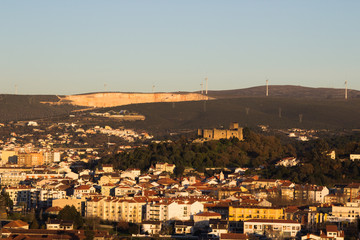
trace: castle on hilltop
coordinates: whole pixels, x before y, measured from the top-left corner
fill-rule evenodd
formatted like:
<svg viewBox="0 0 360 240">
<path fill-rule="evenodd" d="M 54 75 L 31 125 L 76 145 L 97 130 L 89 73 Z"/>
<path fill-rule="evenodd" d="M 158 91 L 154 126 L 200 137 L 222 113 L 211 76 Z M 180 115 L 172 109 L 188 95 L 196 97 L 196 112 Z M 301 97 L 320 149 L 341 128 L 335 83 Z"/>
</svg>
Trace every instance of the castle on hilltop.
<svg viewBox="0 0 360 240">
<path fill-rule="evenodd" d="M 211 140 L 228 139 L 235 137 L 239 139 L 239 140 L 243 140 L 243 128 L 239 128 L 239 124 L 235 122 L 234 122 L 230 124 L 230 128 L 228 129 L 215 129 L 217 128 L 211 129 L 198 129 L 198 136 L 207 140 Z"/>
</svg>

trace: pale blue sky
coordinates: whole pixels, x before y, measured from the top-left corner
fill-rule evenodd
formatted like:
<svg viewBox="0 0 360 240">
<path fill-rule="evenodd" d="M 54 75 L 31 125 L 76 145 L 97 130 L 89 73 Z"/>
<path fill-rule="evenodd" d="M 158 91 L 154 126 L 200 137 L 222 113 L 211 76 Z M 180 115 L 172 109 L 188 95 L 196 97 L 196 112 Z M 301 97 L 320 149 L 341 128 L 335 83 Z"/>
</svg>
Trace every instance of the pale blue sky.
<svg viewBox="0 0 360 240">
<path fill-rule="evenodd" d="M 26 0 L 22 1 L 12 0 L 6 1 L 0 0 L 0 93 L 14 93 L 14 85 L 18 84 L 18 94 L 71 94 L 88 92 L 103 91 L 105 82 L 109 91 L 150 91 L 154 84 L 156 91 L 194 91 L 200 89 L 200 83 L 206 75 L 209 79 L 209 89 L 235 89 L 262 85 L 268 77 L 271 84 L 284 84 L 317 87 L 330 87 L 343 88 L 345 79 L 349 81 L 349 87 L 360 90 L 360 1 L 320 0 L 277 1 L 207 0 L 163 0 L 100 1 L 84 0 L 72 1 Z"/>
</svg>

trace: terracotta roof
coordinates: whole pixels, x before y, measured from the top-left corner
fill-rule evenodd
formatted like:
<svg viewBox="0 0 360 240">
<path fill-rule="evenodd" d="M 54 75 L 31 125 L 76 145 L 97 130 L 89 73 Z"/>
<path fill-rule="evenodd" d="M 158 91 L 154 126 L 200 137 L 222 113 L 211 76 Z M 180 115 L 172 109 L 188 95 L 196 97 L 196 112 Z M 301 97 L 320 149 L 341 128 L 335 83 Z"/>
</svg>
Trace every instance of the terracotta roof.
<svg viewBox="0 0 360 240">
<path fill-rule="evenodd" d="M 57 206 L 53 207 L 50 207 L 45 210 L 45 212 L 57 212 L 62 210 L 62 208 Z"/>
<path fill-rule="evenodd" d="M 243 240 L 247 239 L 248 239 L 248 238 L 247 234 L 235 233 L 222 233 L 220 239 L 245 239 Z"/>
<path fill-rule="evenodd" d="M 214 212 L 201 212 L 203 213 L 199 213 L 194 216 L 210 217 L 221 217 L 221 214 Z"/>
<path fill-rule="evenodd" d="M 338 229 L 336 225 L 327 225 L 326 228 L 326 232 L 338 232 Z"/>
<path fill-rule="evenodd" d="M 92 187 L 88 185 L 82 185 L 75 188 L 77 190 L 88 190 Z"/>
<path fill-rule="evenodd" d="M 9 223 L 2 227 L 5 228 L 21 228 L 27 226 L 29 226 L 29 224 L 20 220 L 17 220 L 13 221 Z"/>
</svg>

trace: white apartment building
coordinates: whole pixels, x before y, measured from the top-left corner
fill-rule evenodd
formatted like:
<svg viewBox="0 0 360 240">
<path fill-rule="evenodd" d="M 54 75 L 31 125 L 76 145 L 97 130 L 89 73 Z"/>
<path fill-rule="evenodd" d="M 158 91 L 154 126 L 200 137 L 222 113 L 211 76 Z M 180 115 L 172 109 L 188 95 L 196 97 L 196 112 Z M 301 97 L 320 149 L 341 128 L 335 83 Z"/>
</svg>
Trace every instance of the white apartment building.
<svg viewBox="0 0 360 240">
<path fill-rule="evenodd" d="M 331 222 L 342 222 L 344 221 L 349 222 L 353 222 L 357 221 L 357 220 L 360 215 L 360 204 L 356 202 L 347 202 L 345 206 L 332 206 L 332 211 L 331 216 L 328 216 L 327 220 Z"/>
<path fill-rule="evenodd" d="M 55 162 L 55 163 L 60 162 L 60 156 L 61 156 L 60 152 L 46 151 L 44 153 L 43 151 L 43 156 L 44 164 L 47 165 L 51 164 Z"/>
<path fill-rule="evenodd" d="M 325 186 L 317 186 L 313 188 L 312 191 L 309 191 L 309 199 L 311 199 L 315 202 L 321 203 L 325 203 L 325 196 L 329 194 L 329 189 Z"/>
<path fill-rule="evenodd" d="M 203 203 L 196 201 L 179 201 L 167 202 L 156 202 L 152 203 L 152 202 L 147 203 L 145 207 L 146 209 L 146 220 L 156 221 L 177 220 L 190 220 L 192 216 L 200 212 L 204 212 L 204 207 Z"/>
<path fill-rule="evenodd" d="M 66 197 L 66 191 L 62 190 L 54 189 L 40 189 L 39 192 L 38 202 L 39 202 L 38 206 L 47 208 L 52 206 L 52 204 L 53 200 L 58 199 L 62 199 Z"/>
<path fill-rule="evenodd" d="M 34 188 L 30 186 L 19 186 L 15 187 L 8 187 L 4 188 L 4 191 L 9 194 L 10 199 L 12 200 L 14 205 L 24 204 L 26 208 L 34 208 L 37 206 L 38 200 L 38 196 L 39 192 L 38 189 Z"/>
<path fill-rule="evenodd" d="M 17 186 L 21 184 L 21 182 L 25 180 L 27 174 L 24 172 L 18 172 L 13 171 L 9 172 L 6 172 L 0 173 L 0 185 L 5 186 Z"/>
</svg>

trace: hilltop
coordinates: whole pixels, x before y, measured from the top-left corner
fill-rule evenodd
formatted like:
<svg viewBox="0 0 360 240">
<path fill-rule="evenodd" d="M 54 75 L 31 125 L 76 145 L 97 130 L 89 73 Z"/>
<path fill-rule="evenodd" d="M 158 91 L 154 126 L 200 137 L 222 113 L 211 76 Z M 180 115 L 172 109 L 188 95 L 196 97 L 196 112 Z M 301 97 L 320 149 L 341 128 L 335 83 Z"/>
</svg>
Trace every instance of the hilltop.
<svg viewBox="0 0 360 240">
<path fill-rule="evenodd" d="M 325 88 L 315 88 L 299 86 L 285 85 L 269 85 L 269 97 L 299 98 L 307 98 L 330 99 L 344 99 L 345 89 Z M 257 86 L 249 88 L 229 90 L 209 91 L 209 96 L 219 99 L 220 98 L 226 98 L 249 97 L 265 97 L 266 87 L 264 86 Z M 348 92 L 348 98 L 360 98 L 360 91 L 349 89 Z"/>
<path fill-rule="evenodd" d="M 152 102 L 150 94 L 142 94 L 150 101 L 146 103 L 129 104 L 125 101 L 119 106 L 104 108 L 98 108 L 98 111 L 118 110 L 127 110 L 141 114 L 146 117 L 145 121 L 129 122 L 124 122 L 124 126 L 150 130 L 154 132 L 172 132 L 180 129 L 190 131 L 198 128 L 227 127 L 230 122 L 234 121 L 238 122 L 243 126 L 269 125 L 275 128 L 289 128 L 293 127 L 323 129 L 347 129 L 360 128 L 360 92 L 356 90 L 349 90 L 349 99 L 344 101 L 344 89 L 313 88 L 293 86 L 269 86 L 269 97 L 264 96 L 265 86 L 252 87 L 254 88 L 217 91 L 209 91 L 209 100 L 205 101 L 197 97 L 201 94 L 183 93 L 175 93 L 181 95 L 195 96 L 195 98 L 173 99 L 160 99 L 160 102 Z M 31 120 L 41 118 L 50 118 L 58 116 L 67 117 L 74 111 L 85 108 L 82 106 L 78 106 L 64 99 L 72 99 L 67 96 L 45 95 L 0 95 L 0 122 L 19 120 Z M 100 93 L 84 94 L 74 96 L 95 97 Z M 55 104 L 44 104 L 44 102 L 51 102 Z M 62 104 L 56 104 L 62 99 Z M 173 93 L 167 93 L 170 97 Z M 302 119 L 300 123 L 300 114 Z"/>
</svg>

